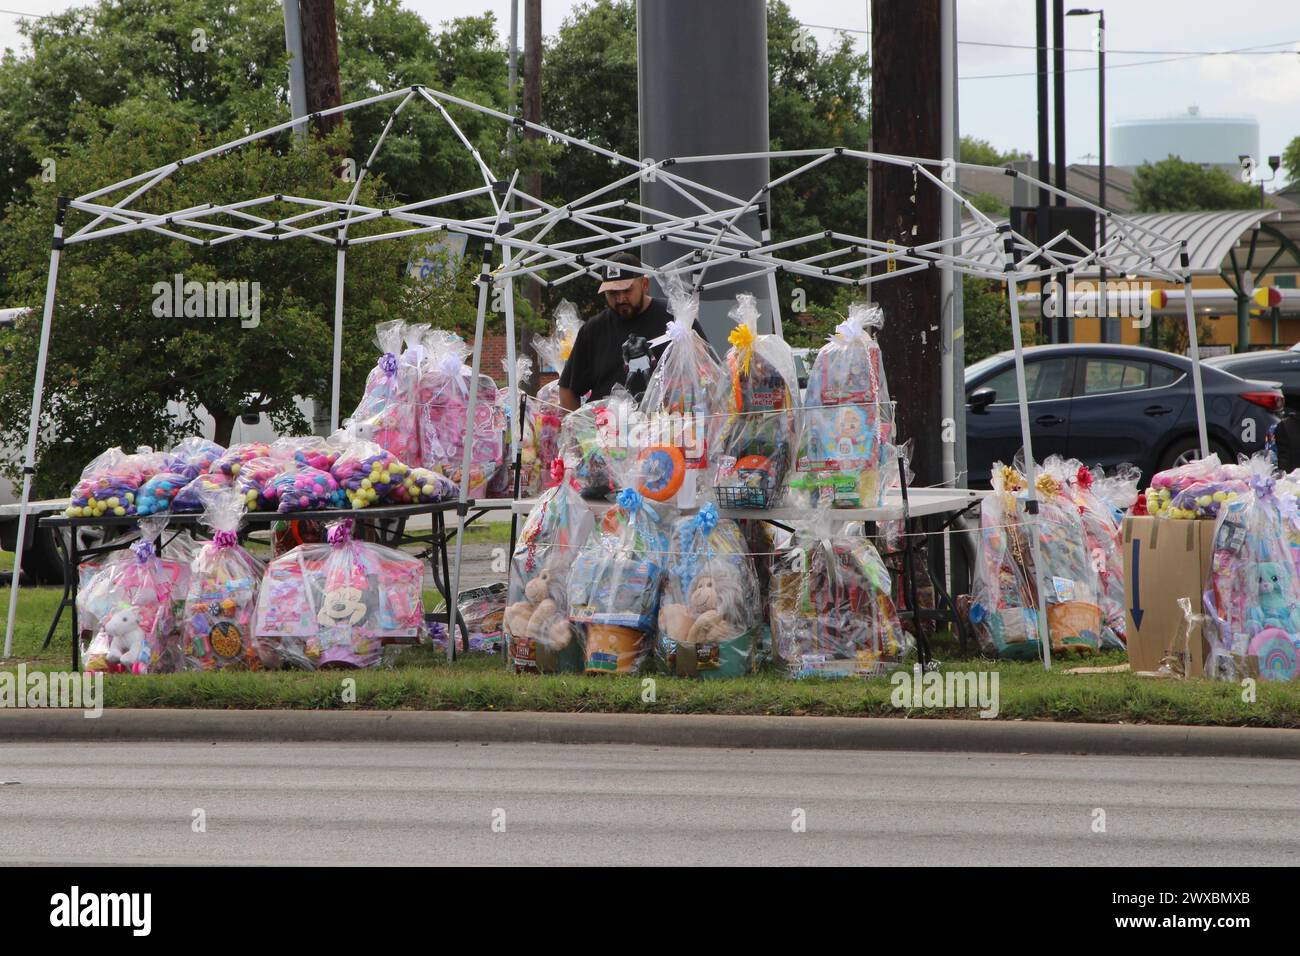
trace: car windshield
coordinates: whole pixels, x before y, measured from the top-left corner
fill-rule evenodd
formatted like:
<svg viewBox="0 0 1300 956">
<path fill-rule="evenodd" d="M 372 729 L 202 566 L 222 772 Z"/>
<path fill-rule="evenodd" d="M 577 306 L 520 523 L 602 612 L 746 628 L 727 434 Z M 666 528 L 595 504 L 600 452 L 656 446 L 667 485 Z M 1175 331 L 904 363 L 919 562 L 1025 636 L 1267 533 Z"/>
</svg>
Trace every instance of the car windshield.
<svg viewBox="0 0 1300 956">
<path fill-rule="evenodd" d="M 965 370 L 965 382 L 969 384 L 988 370 L 996 367 L 1004 361 L 1008 353 L 999 353 L 980 360 L 973 364 L 967 366 Z"/>
</svg>

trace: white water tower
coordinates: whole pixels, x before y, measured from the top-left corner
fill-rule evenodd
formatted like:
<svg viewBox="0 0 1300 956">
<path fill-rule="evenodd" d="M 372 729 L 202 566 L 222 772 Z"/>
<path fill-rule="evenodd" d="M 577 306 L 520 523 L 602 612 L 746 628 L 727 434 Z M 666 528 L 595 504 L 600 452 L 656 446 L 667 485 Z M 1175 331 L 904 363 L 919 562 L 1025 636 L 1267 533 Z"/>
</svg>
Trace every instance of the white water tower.
<svg viewBox="0 0 1300 956">
<path fill-rule="evenodd" d="M 1259 158 L 1259 127 L 1257 119 L 1247 116 L 1202 116 L 1197 106 L 1190 106 L 1186 113 L 1171 116 L 1120 120 L 1110 125 L 1109 144 L 1112 164 L 1132 171 L 1145 162 L 1157 162 L 1171 155 L 1188 162 L 1221 167 L 1234 174 L 1239 170 L 1239 156 L 1244 154 Z"/>
</svg>

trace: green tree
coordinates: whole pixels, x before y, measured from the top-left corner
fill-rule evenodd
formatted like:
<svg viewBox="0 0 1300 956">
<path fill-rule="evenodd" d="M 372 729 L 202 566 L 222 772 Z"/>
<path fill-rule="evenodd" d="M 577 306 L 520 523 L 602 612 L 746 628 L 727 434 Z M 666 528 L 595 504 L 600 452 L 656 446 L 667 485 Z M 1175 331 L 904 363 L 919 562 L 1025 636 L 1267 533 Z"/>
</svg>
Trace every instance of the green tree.
<svg viewBox="0 0 1300 956">
<path fill-rule="evenodd" d="M 1290 141 L 1282 153 L 1282 162 L 1288 178 L 1288 182 L 1293 185 L 1300 184 L 1300 135 Z"/>
<path fill-rule="evenodd" d="M 1208 168 L 1170 156 L 1156 163 L 1143 163 L 1134 174 L 1134 209 L 1140 212 L 1165 212 L 1246 209 L 1258 207 L 1259 193 L 1257 187 L 1236 180 L 1220 168 Z"/>
<path fill-rule="evenodd" d="M 1005 152 L 1000 151 L 987 140 L 966 135 L 963 135 L 960 140 L 958 160 L 962 162 L 991 166 L 1001 166 L 1011 161 L 1029 158 L 1029 153 L 1015 149 Z"/>
<path fill-rule="evenodd" d="M 1012 348 L 1011 320 L 1005 284 L 967 275 L 963 280 L 963 335 L 965 364 L 969 366 L 986 357 Z M 1034 323 L 1022 319 L 1021 325 L 1022 343 L 1026 346 L 1036 344 L 1038 339 Z"/>
<path fill-rule="evenodd" d="M 47 372 L 38 484 L 40 494 L 64 493 L 82 465 L 106 446 L 167 445 L 183 428 L 164 411 L 170 401 L 194 411 L 201 404 L 215 418 L 217 441 L 227 441 L 236 416 L 254 411 L 266 414 L 279 429 L 308 429 L 293 402 L 295 396 L 329 402 L 336 253 L 331 245 L 302 238 L 281 243 L 241 239 L 210 249 L 142 231 L 67 246 L 62 257 Z M 56 192 L 79 195 L 228 139 L 227 134 L 205 134 L 177 104 L 135 101 L 95 116 L 83 110 L 57 154 L 60 172 L 58 185 L 33 179 L 31 201 L 11 206 L 4 226 L 12 235 L 0 255 L 0 269 L 10 276 L 16 304 L 33 308 L 0 343 L 12 353 L 0 372 L 0 444 L 19 450 L 25 442 Z M 345 124 L 326 143 L 310 138 L 297 145 L 287 135 L 180 169 L 132 205 L 155 213 L 282 192 L 317 198 L 344 200 L 352 184 L 336 177 L 333 150 L 347 147 Z M 375 322 L 394 316 L 410 240 L 353 245 L 348 254 L 341 403 L 354 405 L 375 354 L 370 330 Z M 170 284 L 178 273 L 186 280 L 258 283 L 260 323 L 248 328 L 237 318 L 168 316 L 157 306 L 157 283 Z M 273 220 L 303 209 L 274 201 L 255 210 Z M 382 180 L 376 176 L 364 184 L 361 201 L 381 203 Z M 66 234 L 70 236 L 90 218 L 75 209 L 68 214 Z M 3 469 L 12 477 L 18 462 L 10 460 Z M 372 230 L 354 226 L 354 238 Z"/>
</svg>

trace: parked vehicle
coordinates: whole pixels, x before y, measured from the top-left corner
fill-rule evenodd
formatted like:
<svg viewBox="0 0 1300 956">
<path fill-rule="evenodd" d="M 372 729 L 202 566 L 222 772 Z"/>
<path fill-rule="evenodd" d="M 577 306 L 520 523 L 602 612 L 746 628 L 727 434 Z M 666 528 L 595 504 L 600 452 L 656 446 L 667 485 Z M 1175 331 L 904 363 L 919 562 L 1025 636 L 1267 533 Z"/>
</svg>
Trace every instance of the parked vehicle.
<svg viewBox="0 0 1300 956">
<path fill-rule="evenodd" d="M 1289 410 L 1300 408 L 1300 343 L 1288 350 L 1265 350 L 1218 356 L 1205 359 L 1204 363 L 1244 378 L 1279 382 Z"/>
<path fill-rule="evenodd" d="M 1038 462 L 1055 453 L 1109 469 L 1127 461 L 1140 467 L 1145 477 L 1200 456 L 1190 359 L 1181 355 L 1137 346 L 1069 344 L 1025 348 L 1025 374 L 1034 454 Z M 992 462 L 1010 463 L 1022 445 L 1014 355 L 1005 351 L 969 366 L 965 374 L 968 477 L 971 487 L 988 487 Z M 1201 363 L 1210 451 L 1229 461 L 1262 450 L 1268 431 L 1284 408 L 1284 395 L 1276 382 L 1241 378 L 1224 369 Z"/>
</svg>

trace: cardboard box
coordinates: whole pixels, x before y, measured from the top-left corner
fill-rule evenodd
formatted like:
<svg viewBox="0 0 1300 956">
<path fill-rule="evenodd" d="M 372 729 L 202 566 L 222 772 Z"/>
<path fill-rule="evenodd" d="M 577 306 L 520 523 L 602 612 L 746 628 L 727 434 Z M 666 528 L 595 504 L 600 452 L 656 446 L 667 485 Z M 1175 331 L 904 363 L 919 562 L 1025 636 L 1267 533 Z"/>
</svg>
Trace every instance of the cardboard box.
<svg viewBox="0 0 1300 956">
<path fill-rule="evenodd" d="M 1143 516 L 1124 518 L 1122 530 L 1125 590 L 1125 607 L 1129 657 L 1133 671 L 1155 671 L 1172 648 L 1183 620 L 1183 614 L 1177 602 L 1180 597 L 1189 599 L 1193 613 L 1204 614 L 1203 594 L 1211 567 L 1215 523 L 1213 519 L 1184 520 Z M 1209 651 L 1207 637 L 1198 630 L 1191 635 L 1185 661 L 1185 676 L 1203 676 L 1205 660 Z"/>
</svg>

